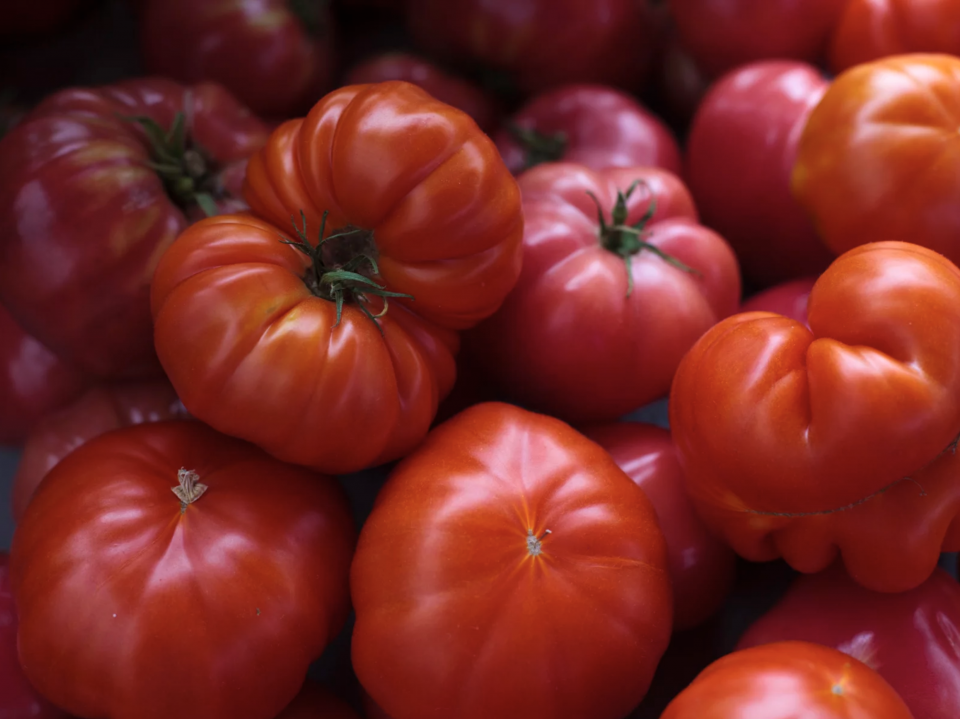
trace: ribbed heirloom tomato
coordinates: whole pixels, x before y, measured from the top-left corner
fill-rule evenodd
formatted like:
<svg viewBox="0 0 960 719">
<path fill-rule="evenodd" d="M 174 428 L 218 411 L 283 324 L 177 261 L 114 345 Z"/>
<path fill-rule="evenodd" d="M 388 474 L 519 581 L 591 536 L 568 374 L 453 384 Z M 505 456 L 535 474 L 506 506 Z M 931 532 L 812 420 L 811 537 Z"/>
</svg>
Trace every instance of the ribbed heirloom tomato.
<svg viewBox="0 0 960 719">
<path fill-rule="evenodd" d="M 670 425 L 684 465 L 688 491 L 703 518 L 748 560 L 763 561 L 782 556 L 795 568 L 809 573 L 827 568 L 840 552 L 853 579 L 878 591 L 905 591 L 922 583 L 935 569 L 941 551 L 960 550 L 960 456 L 951 450 L 960 432 L 960 270 L 941 255 L 914 244 L 885 242 L 864 245 L 840 256 L 814 284 L 808 299 L 808 325 L 767 311 L 739 314 L 718 323 L 697 342 L 678 368 L 671 392 Z"/>
<path fill-rule="evenodd" d="M 189 413 L 222 431 L 254 442 L 279 458 L 333 473 L 343 473 L 401 457 L 424 437 L 441 400 L 453 384 L 459 329 L 470 327 L 496 310 L 519 276 L 523 220 L 517 184 L 501 161 L 495 146 L 465 113 L 441 103 L 410 83 L 387 82 L 341 88 L 320 101 L 307 117 L 282 124 L 249 163 L 244 195 L 255 214 L 222 216 L 200 222 L 182 235 L 161 260 L 152 287 L 157 354 Z"/>
</svg>

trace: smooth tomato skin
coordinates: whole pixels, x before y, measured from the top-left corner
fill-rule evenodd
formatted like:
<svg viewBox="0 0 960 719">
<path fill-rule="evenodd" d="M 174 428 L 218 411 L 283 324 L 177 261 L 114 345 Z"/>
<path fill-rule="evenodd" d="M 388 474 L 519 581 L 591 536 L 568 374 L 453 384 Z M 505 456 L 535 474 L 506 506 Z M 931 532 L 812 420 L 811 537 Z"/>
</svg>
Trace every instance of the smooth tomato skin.
<svg viewBox="0 0 960 719">
<path fill-rule="evenodd" d="M 341 628 L 349 610 L 348 571 L 356 533 L 345 496 L 334 480 L 273 460 L 251 445 L 220 435 L 197 422 L 172 421 L 124 428 L 99 436 L 70 454 L 51 471 L 35 495 L 15 533 L 11 555 L 11 574 L 15 600 L 20 611 L 19 654 L 26 676 L 46 696 L 72 714 L 120 719 L 158 719 L 162 717 L 254 719 L 279 714 L 300 690 L 309 665 Z M 197 501 L 184 507 L 172 491 L 181 468 L 193 469 L 209 488 Z"/>
<path fill-rule="evenodd" d="M 117 116 L 149 115 L 167 130 L 181 109 L 193 118 L 187 131 L 227 176 L 267 139 L 266 127 L 217 85 L 205 84 L 188 88 L 168 80 L 147 77 L 97 89 L 69 88 L 47 98 L 0 141 L 0 299 L 27 332 L 80 370 L 104 378 L 139 376 L 159 373 L 153 345 L 148 286 L 160 254 L 190 222 L 182 210 L 169 199 L 159 176 L 147 165 L 151 160 L 147 138 L 138 125 Z"/>
<path fill-rule="evenodd" d="M 629 89 L 639 88 L 649 71 L 656 43 L 657 20 L 655 13 L 647 4 L 626 0 L 595 0 L 589 3 L 573 0 L 468 0 L 452 3 L 447 0 L 409 0 L 406 4 L 408 28 L 419 47 L 441 54 L 459 57 L 509 72 L 522 92 L 530 94 L 569 83 L 601 83 Z"/>
<path fill-rule="evenodd" d="M 255 112 L 268 117 L 286 117 L 306 110 L 332 86 L 336 58 L 334 44 L 333 18 L 328 3 L 316 0 L 314 11 L 318 14 L 316 31 L 309 29 L 285 0 L 206 0 L 199 4 L 191 0 L 150 0 L 143 5 L 140 27 L 141 47 L 147 72 L 170 77 L 184 83 L 213 81 L 221 84 Z"/>
<path fill-rule="evenodd" d="M 324 687 L 308 679 L 303 686 L 296 698 L 275 719 L 359 719 L 358 715 L 348 704 Z"/>
<path fill-rule="evenodd" d="M 771 312 L 794 320 L 808 326 L 808 311 L 809 297 L 817 278 L 812 276 L 789 281 L 757 293 L 742 303 L 740 309 L 740 313 L 753 312 Z"/>
<path fill-rule="evenodd" d="M 879 591 L 905 591 L 923 582 L 933 570 L 942 547 L 956 540 L 951 526 L 957 514 L 960 485 L 949 476 L 957 455 L 944 451 L 960 431 L 960 271 L 944 257 L 917 245 L 887 242 L 865 245 L 843 255 L 817 280 L 808 299 L 809 328 L 795 320 L 767 312 L 739 314 L 716 325 L 700 339 L 680 364 L 671 390 L 670 425 L 683 462 L 688 492 L 708 525 L 748 560 L 763 561 L 782 556 L 800 572 L 821 571 L 841 553 L 852 576 L 863 585 Z"/>
<path fill-rule="evenodd" d="M 669 431 L 651 424 L 627 422 L 591 426 L 584 433 L 609 452 L 617 464 L 644 492 L 655 508 L 666 540 L 669 566 L 674 598 L 674 631 L 689 629 L 702 623 L 718 610 L 732 587 L 735 575 L 735 553 L 708 531 L 696 514 L 684 491 L 683 471 Z"/>
<path fill-rule="evenodd" d="M 668 706 L 660 719 L 739 719 L 756 716 L 765 719 L 795 719 L 799 717 L 815 717 L 819 719 L 914 719 L 904 702 L 883 678 L 861 662 L 832 648 L 804 642 L 780 642 L 734 652 L 711 664 Z"/>
<path fill-rule="evenodd" d="M 52 468 L 69 453 L 86 442 L 110 430 L 142 423 L 187 417 L 186 412 L 167 380 L 146 381 L 122 382 L 91 387 L 74 401 L 41 418 L 33 428 L 24 446 L 18 462 L 12 485 L 11 506 L 14 521 L 19 523 L 30 500 L 39 484 Z"/>
<path fill-rule="evenodd" d="M 511 118 L 511 122 L 521 128 L 534 130 L 545 135 L 560 133 L 565 137 L 565 150 L 551 160 L 578 163 L 597 170 L 613 167 L 657 166 L 678 174 L 681 170 L 680 149 L 672 132 L 663 122 L 631 96 L 614 88 L 600 85 L 576 84 L 562 86 L 540 94 L 529 101 Z M 505 163 L 512 173 L 518 174 L 531 166 L 531 155 L 508 129 L 500 129 L 495 139 Z"/>
<path fill-rule="evenodd" d="M 498 312 L 465 337 L 465 349 L 500 389 L 523 405 L 575 422 L 613 420 L 667 394 L 679 360 L 708 328 L 737 309 L 740 293 L 739 273 L 733 252 L 720 236 L 699 224 L 690 194 L 676 175 L 657 168 L 614 168 L 598 172 L 571 163 L 548 163 L 531 169 L 518 178 L 524 198 L 525 225 L 523 270 L 516 287 Z M 642 180 L 657 202 L 645 240 L 699 272 L 699 276 L 673 266 L 646 249 L 632 258 L 633 289 L 628 297 L 628 272 L 623 258 L 600 246 L 597 207 L 587 192 L 594 193 L 608 220 L 619 189 L 624 192 L 637 180 Z M 639 186 L 629 198 L 627 225 L 637 222 L 649 208 L 651 195 Z"/>
<path fill-rule="evenodd" d="M 471 82 L 448 73 L 438 66 L 424 59 L 408 53 L 390 52 L 372 57 L 353 67 L 345 78 L 345 85 L 369 84 L 393 80 L 406 81 L 421 87 L 436 99 L 461 110 L 471 116 L 482 130 L 489 133 L 494 130 L 498 122 L 498 113 L 497 101 Z"/>
<path fill-rule="evenodd" d="M 812 63 L 818 61 L 826 48 L 829 37 L 846 0 L 669 0 L 669 7 L 682 41 L 701 69 L 711 76 L 716 77 L 741 65 L 768 59 L 793 59 Z"/>
<path fill-rule="evenodd" d="M 363 528 L 351 572 L 351 590 L 357 619 L 353 636 L 353 665 L 365 690 L 394 719 L 489 719 L 611 719 L 625 716 L 642 698 L 671 633 L 672 601 L 664 540 L 652 504 L 603 449 L 556 419 L 500 403 L 484 403 L 468 409 L 434 430 L 421 447 L 394 469 Z M 542 536 L 538 554 L 530 550 Z"/>
<path fill-rule="evenodd" d="M 799 577 L 778 604 L 754 623 L 739 641 L 738 649 L 787 640 L 807 641 L 832 647 L 851 655 L 876 671 L 897 691 L 916 719 L 953 719 L 960 714 L 960 647 L 955 640 L 960 634 L 960 585 L 942 569 L 937 569 L 926 582 L 909 592 L 884 594 L 866 590 L 850 579 L 839 565 L 821 573 Z"/>
<path fill-rule="evenodd" d="M 952 0 L 850 0 L 846 4 L 832 37 L 829 56 L 830 66 L 834 73 L 840 73 L 856 65 L 890 56 L 918 52 L 960 54 L 960 7 Z"/>
<path fill-rule="evenodd" d="M 25 677 L 17 655 L 17 638 L 18 619 L 9 577 L 9 555 L 5 552 L 0 552 L 0 717 L 7 719 L 66 719 L 67 715 L 38 694 Z"/>
<path fill-rule="evenodd" d="M 829 85 L 814 66 L 788 61 L 766 61 L 739 68 L 717 81 L 709 90 L 692 121 L 686 152 L 685 176 L 705 224 L 717 230 L 734 247 L 745 277 L 762 287 L 804 275 L 817 274 L 827 268 L 834 254 L 821 242 L 803 208 L 791 194 L 791 176 L 805 122 Z"/>
<path fill-rule="evenodd" d="M 960 161 L 960 95 L 956 92 L 960 77 L 960 57 L 918 54 L 897 56 L 854 67 L 836 78 L 809 118 L 802 135 L 792 177 L 792 191 L 812 219 L 823 241 L 836 253 L 879 239 L 918 243 L 946 256 L 954 262 L 960 261 L 960 178 L 954 170 Z"/>
</svg>

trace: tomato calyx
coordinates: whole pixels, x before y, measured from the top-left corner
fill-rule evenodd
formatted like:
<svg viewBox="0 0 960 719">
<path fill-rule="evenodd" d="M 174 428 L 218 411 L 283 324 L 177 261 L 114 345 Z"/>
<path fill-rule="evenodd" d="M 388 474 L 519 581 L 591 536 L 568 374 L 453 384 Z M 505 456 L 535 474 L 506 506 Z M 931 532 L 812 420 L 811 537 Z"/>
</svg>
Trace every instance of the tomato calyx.
<svg viewBox="0 0 960 719">
<path fill-rule="evenodd" d="M 311 244 L 307 236 L 307 223 L 305 215 L 301 210 L 302 227 L 298 227 L 294 219 L 293 224 L 298 240 L 281 238 L 281 242 L 292 246 L 310 258 L 311 263 L 304 277 L 304 283 L 315 296 L 334 302 L 336 306 L 336 321 L 334 328 L 340 325 L 344 302 L 352 302 L 384 333 L 378 320 L 387 314 L 390 298 L 415 299 L 412 295 L 390 291 L 383 285 L 379 284 L 364 272 L 377 276 L 379 271 L 372 231 L 350 226 L 324 237 L 329 211 L 323 212 L 317 245 Z M 383 300 L 383 307 L 377 314 L 372 313 L 367 306 L 370 296 L 379 297 Z"/>
<path fill-rule="evenodd" d="M 625 263 L 628 279 L 627 297 L 631 296 L 633 288 L 632 257 L 643 250 L 648 250 L 669 264 L 690 274 L 701 275 L 699 271 L 685 264 L 644 239 L 649 235 L 646 226 L 656 212 L 656 198 L 643 180 L 635 180 L 625 192 L 618 189 L 617 198 L 611 214 L 611 224 L 607 224 L 604 211 L 594 192 L 586 191 L 597 207 L 598 215 L 600 244 L 605 249 L 621 257 Z M 639 186 L 643 186 L 651 197 L 648 207 L 641 218 L 632 225 L 626 225 L 628 214 L 627 202 L 632 194 Z"/>
<path fill-rule="evenodd" d="M 182 468 L 178 472 L 178 486 L 171 488 L 174 494 L 180 499 L 181 505 L 181 515 L 185 512 L 187 507 L 198 500 L 207 490 L 208 486 L 199 482 L 199 476 L 195 471 Z"/>
<path fill-rule="evenodd" d="M 532 529 L 528 529 L 528 533 L 526 538 L 527 548 L 529 555 L 535 557 L 540 555 L 542 551 L 542 541 L 553 532 L 547 528 L 539 538 L 534 533 Z"/>
<path fill-rule="evenodd" d="M 561 160 L 567 149 L 568 141 L 567 134 L 561 131 L 549 135 L 541 132 L 531 127 L 523 127 L 515 123 L 510 123 L 507 130 L 524 151 L 525 160 L 524 169 L 529 169 L 537 165 L 548 162 L 555 162 Z"/>
<path fill-rule="evenodd" d="M 327 10 L 328 0 L 287 0 L 287 4 L 290 11 L 303 26 L 310 37 L 318 39 L 326 35 L 327 28 L 324 19 Z"/>
</svg>

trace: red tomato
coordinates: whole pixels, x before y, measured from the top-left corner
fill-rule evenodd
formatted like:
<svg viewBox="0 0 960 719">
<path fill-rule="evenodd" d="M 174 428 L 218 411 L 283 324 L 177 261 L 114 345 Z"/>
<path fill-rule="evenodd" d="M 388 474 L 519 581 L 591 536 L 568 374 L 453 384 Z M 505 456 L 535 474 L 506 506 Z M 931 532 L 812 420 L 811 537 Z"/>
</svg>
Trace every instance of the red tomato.
<svg viewBox="0 0 960 719">
<path fill-rule="evenodd" d="M 19 523 L 34 492 L 48 472 L 68 454 L 91 439 L 113 429 L 144 423 L 186 417 L 186 412 L 169 383 L 164 380 L 119 383 L 93 387 L 72 403 L 40 419 L 29 436 L 21 454 L 13 481 L 11 502 L 14 521 Z"/>
<path fill-rule="evenodd" d="M 327 0 L 202 0 L 148 0 L 143 6 L 141 18 L 141 44 L 146 68 L 149 72 L 167 76 L 186 83 L 213 81 L 220 83 L 254 111 L 265 116 L 288 117 L 310 107 L 331 87 L 335 61 L 331 12 Z"/>
<path fill-rule="evenodd" d="M 650 424 L 622 422 L 592 427 L 585 434 L 606 449 L 618 465 L 645 493 L 654 506 L 666 540 L 670 573 L 673 586 L 674 608 L 674 630 L 688 629 L 703 622 L 718 610 L 732 587 L 735 573 L 735 555 L 725 544 L 709 533 L 695 513 L 692 505 L 684 493 L 683 472 L 669 431 Z"/>
<path fill-rule="evenodd" d="M 655 48 L 656 18 L 647 3 L 630 0 L 523 0 L 458 0 L 407 0 L 408 27 L 420 46 L 439 53 L 473 60 L 510 73 L 524 92 L 531 93 L 569 83 L 602 83 L 630 89 L 638 88 L 648 72 Z"/>
<path fill-rule="evenodd" d="M 940 568 L 924 583 L 912 591 L 894 594 L 882 594 L 863 589 L 849 578 L 840 566 L 819 574 L 800 577 L 775 607 L 753 624 L 740 641 L 740 648 L 787 640 L 799 640 L 831 646 L 856 658 L 879 673 L 901 696 L 916 719 L 957 719 L 960 711 L 960 585 Z"/>
<path fill-rule="evenodd" d="M 903 701 L 884 679 L 864 664 L 834 649 L 804 642 L 783 642 L 739 651 L 724 657 L 710 665 L 668 706 L 660 719 L 745 719 L 749 717 L 772 719 L 914 719 Z"/>
<path fill-rule="evenodd" d="M 37 693 L 24 676 L 17 654 L 17 647 L 16 643 L 18 620 L 9 578 L 9 555 L 5 552 L 0 552 L 0 717 L 7 719 L 65 719 L 67 715 L 52 705 Z"/>
<path fill-rule="evenodd" d="M 790 177 L 805 121 L 829 85 L 816 68 L 800 63 L 772 60 L 743 67 L 722 78 L 710 90 L 693 119 L 687 146 L 686 176 L 705 223 L 722 234 L 735 249 L 745 276 L 764 288 L 784 280 L 820 272 L 828 266 L 833 255 L 820 241 L 809 219 L 791 194 Z"/>
<path fill-rule="evenodd" d="M 309 680 L 303 686 L 300 692 L 291 704 L 278 715 L 275 719 L 359 719 L 357 714 L 341 699 L 328 690 Z"/>
<path fill-rule="evenodd" d="M 781 284 L 756 294 L 741 304 L 740 312 L 772 312 L 795 320 L 809 327 L 807 312 L 810 293 L 816 281 L 817 277 L 806 277 Z"/>
<path fill-rule="evenodd" d="M 615 168 L 597 172 L 576 164 L 552 163 L 536 167 L 519 177 L 525 217 L 523 270 L 519 282 L 498 313 L 469 335 L 466 347 L 492 379 L 520 403 L 572 421 L 610 421 L 667 394 L 679 361 L 706 329 L 737 309 L 740 293 L 739 274 L 733 252 L 720 236 L 699 224 L 690 194 L 674 174 L 655 168 Z M 603 228 L 598 221 L 598 205 L 605 218 Z M 680 261 L 687 270 L 670 264 Z"/>
<path fill-rule="evenodd" d="M 889 56 L 917 52 L 935 52 L 955 55 L 960 54 L 960 7 L 955 0 L 848 0 L 833 34 L 830 49 L 830 66 L 836 74 L 856 65 Z"/>
<path fill-rule="evenodd" d="M 197 192 L 229 199 L 224 185 L 235 178 L 249 154 L 266 140 L 266 128 L 219 86 L 208 84 L 187 88 L 163 79 L 131 80 L 101 89 L 67 89 L 46 99 L 0 141 L 0 299 L 29 334 L 82 370 L 105 377 L 156 372 L 149 303 L 149 283 L 160 254 L 188 224 L 183 207 L 197 213 Z M 148 116 L 164 131 L 171 129 L 178 112 L 188 118 L 184 128 L 187 150 L 178 161 L 171 158 L 167 184 L 150 164 L 160 159 L 140 124 L 119 116 Z"/>
<path fill-rule="evenodd" d="M 484 131 L 491 132 L 497 124 L 498 114 L 496 100 L 468 81 L 447 73 L 435 64 L 414 55 L 400 52 L 391 52 L 372 57 L 353 68 L 346 76 L 346 84 L 366 84 L 392 80 L 406 81 L 421 87 L 436 99 L 459 109 L 471 116 Z"/>
<path fill-rule="evenodd" d="M 121 719 L 255 719 L 277 715 L 298 693 L 310 664 L 340 629 L 349 611 L 348 572 L 355 535 L 346 498 L 335 481 L 274 460 L 248 444 L 221 435 L 196 422 L 168 422 L 134 426 L 101 435 L 74 451 L 54 468 L 37 491 L 15 533 L 11 555 L 12 590 L 20 612 L 19 655 L 28 679 L 46 696 L 75 715 Z"/>
<path fill-rule="evenodd" d="M 905 591 L 922 583 L 935 568 L 941 549 L 949 552 L 959 539 L 960 483 L 955 479 L 960 457 L 947 449 L 960 433 L 960 271 L 942 256 L 913 244 L 887 242 L 866 245 L 840 256 L 816 282 L 808 299 L 809 329 L 798 321 L 770 313 L 743 313 L 723 321 L 706 333 L 681 362 L 671 391 L 670 424 L 685 467 L 688 491 L 703 518 L 748 560 L 765 561 L 782 555 L 794 568 L 808 573 L 823 570 L 841 553 L 852 576 L 864 586 L 881 591 Z"/>
<path fill-rule="evenodd" d="M 837 77 L 810 116 L 802 136 L 792 179 L 794 194 L 810 214 L 824 242 L 837 253 L 880 238 L 922 244 L 960 263 L 960 174 L 955 170 L 960 162 L 960 94 L 960 58 L 944 55 L 903 55 L 857 66 Z"/>
<path fill-rule="evenodd" d="M 81 393 L 90 380 L 85 374 L 62 360 L 21 328 L 4 307 L 0 304 L 0 444 L 22 444 L 35 424 L 46 413 L 69 402 Z"/>
<path fill-rule="evenodd" d="M 256 214 L 216 217 L 189 228 L 162 258 L 152 286 L 157 353 L 189 413 L 222 431 L 254 442 L 279 458 L 332 473 L 345 473 L 401 457 L 423 439 L 441 400 L 454 382 L 457 329 L 469 327 L 496 310 L 519 276 L 522 229 L 519 190 L 492 143 L 465 113 L 438 102 L 410 83 L 388 82 L 343 88 L 329 95 L 303 120 L 289 121 L 275 131 L 266 147 L 250 160 L 245 196 Z M 297 237 L 289 220 L 302 214 L 306 222 L 299 248 L 283 243 L 282 237 Z M 318 251 L 315 238 L 340 237 Z M 384 302 L 381 291 L 407 294 Z M 302 428 L 310 427 L 311 439 L 304 442 Z"/>
<path fill-rule="evenodd" d="M 506 164 L 512 172 L 517 173 L 543 162 L 565 161 L 578 163 L 597 170 L 613 167 L 657 166 L 678 174 L 681 168 L 680 149 L 670 129 L 658 118 L 629 95 L 612 88 L 594 85 L 568 85 L 544 93 L 532 99 L 511 118 L 509 126 L 498 133 L 495 139 Z"/>
<path fill-rule="evenodd" d="M 88 4 L 88 0 L 4 0 L 0 22 L 0 36 L 13 36 L 31 34 L 48 33 L 64 25 L 83 5 Z"/>
<path fill-rule="evenodd" d="M 741 65 L 764 59 L 793 59 L 816 63 L 826 48 L 828 39 L 846 0 L 669 0 L 669 6 L 683 43 L 703 70 L 714 77 Z"/>
<path fill-rule="evenodd" d="M 367 693 L 394 719 L 620 719 L 642 699 L 670 636 L 672 600 L 664 540 L 652 504 L 602 449 L 560 421 L 501 403 L 484 403 L 467 410 L 433 431 L 422 445 L 394 469 L 363 528 L 351 572 L 351 589 L 356 615 L 352 652 L 354 668 Z"/>
</svg>

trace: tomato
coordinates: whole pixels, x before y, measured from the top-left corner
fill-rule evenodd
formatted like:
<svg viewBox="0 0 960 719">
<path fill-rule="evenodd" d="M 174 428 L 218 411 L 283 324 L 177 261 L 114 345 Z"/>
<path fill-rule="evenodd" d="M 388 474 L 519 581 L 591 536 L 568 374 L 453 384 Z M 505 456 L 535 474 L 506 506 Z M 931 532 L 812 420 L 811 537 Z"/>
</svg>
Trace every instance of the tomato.
<svg viewBox="0 0 960 719">
<path fill-rule="evenodd" d="M 960 54 L 960 6 L 953 0 L 853 0 L 848 0 L 832 36 L 830 51 L 830 66 L 837 74 L 856 65 L 890 56 L 916 52 L 936 52 L 954 55 Z"/>
<path fill-rule="evenodd" d="M 826 48 L 830 34 L 847 0 L 669 0 L 669 7 L 683 43 L 700 67 L 709 75 L 715 77 L 738 66 L 765 59 L 789 59 L 816 62 Z"/>
<path fill-rule="evenodd" d="M 90 389 L 73 402 L 41 418 L 31 432 L 20 456 L 13 482 L 11 502 L 13 517 L 16 523 L 21 519 L 34 492 L 48 472 L 68 454 L 91 439 L 113 429 L 143 423 L 186 417 L 186 412 L 169 383 L 164 380 L 125 382 L 96 386 Z"/>
<path fill-rule="evenodd" d="M 89 4 L 88 0 L 5 0 L 0 25 L 0 36 L 12 37 L 17 35 L 36 34 L 52 32 L 65 24 L 85 5 Z"/>
<path fill-rule="evenodd" d="M 46 413 L 69 402 L 81 393 L 90 380 L 85 374 L 62 360 L 21 328 L 4 307 L 0 304 L 0 444 L 21 444 L 35 424 Z"/>
<path fill-rule="evenodd" d="M 497 124 L 498 116 L 497 101 L 472 83 L 448 73 L 435 64 L 414 55 L 400 52 L 391 52 L 372 57 L 357 65 L 347 74 L 346 84 L 367 84 L 393 80 L 406 81 L 421 87 L 436 99 L 459 109 L 471 116 L 484 131 L 491 132 Z"/>
<path fill-rule="evenodd" d="M 328 690 L 309 680 L 303 686 L 300 692 L 290 705 L 279 714 L 275 719 L 358 719 L 358 715 L 341 699 Z"/>
<path fill-rule="evenodd" d="M 740 312 L 754 312 L 758 311 L 771 312 L 793 319 L 809 327 L 807 313 L 810 292 L 816 281 L 817 277 L 806 277 L 786 282 L 756 294 L 741 304 Z"/>
<path fill-rule="evenodd" d="M 854 657 L 878 672 L 899 693 L 916 719 L 954 719 L 960 715 L 960 629 L 960 585 L 943 570 L 937 569 L 926 582 L 908 593 L 882 594 L 863 589 L 849 578 L 840 566 L 819 574 L 800 577 L 775 607 L 753 624 L 740 641 L 740 648 L 786 640 L 800 640 L 831 646 Z"/>
<path fill-rule="evenodd" d="M 604 447 L 618 465 L 645 493 L 654 506 L 666 540 L 674 603 L 674 630 L 688 629 L 703 622 L 718 610 L 732 587 L 735 573 L 735 555 L 727 546 L 710 534 L 696 515 L 690 502 L 684 493 L 683 472 L 669 431 L 651 424 L 626 422 L 590 427 L 585 434 Z"/>
<path fill-rule="evenodd" d="M 960 457 L 948 449 L 960 432 L 960 270 L 942 256 L 914 244 L 884 242 L 865 245 L 840 256 L 812 287 L 808 307 L 809 328 L 793 319 L 766 312 L 742 313 L 717 324 L 699 340 L 678 368 L 671 392 L 670 423 L 684 466 L 688 490 L 702 517 L 743 557 L 760 562 L 782 556 L 797 570 L 814 573 L 828 567 L 839 552 L 855 580 L 878 591 L 906 591 L 923 582 L 935 568 L 941 550 L 950 551 L 959 538 L 953 522 L 960 512 L 960 485 L 954 477 Z"/>
<path fill-rule="evenodd" d="M 960 160 L 960 101 L 956 92 L 960 77 L 960 58 L 943 55 L 902 55 L 858 66 L 838 76 L 810 116 L 801 139 L 792 178 L 793 192 L 812 218 L 824 242 L 837 253 L 879 239 L 917 243 L 941 253 L 956 263 L 960 260 L 960 176 L 955 170 Z"/>
<path fill-rule="evenodd" d="M 67 715 L 52 705 L 37 693 L 24 676 L 17 655 L 16 641 L 18 621 L 9 578 L 9 555 L 5 552 L 0 552 L 0 717 L 7 719 L 65 719 Z"/>
<path fill-rule="evenodd" d="M 95 438 L 68 455 L 45 478 L 15 532 L 11 554 L 12 587 L 20 615 L 18 652 L 27 677 L 45 696 L 74 715 L 113 718 L 254 719 L 278 715 L 300 690 L 309 665 L 342 627 L 349 610 L 348 573 L 355 533 L 345 495 L 334 480 L 276 461 L 250 445 L 218 434 L 200 423 L 173 421 L 125 427 Z"/>
<path fill-rule="evenodd" d="M 903 701 L 884 679 L 861 662 L 834 649 L 804 642 L 782 642 L 739 651 L 721 658 L 708 667 L 668 707 L 660 719 L 742 719 L 746 717 L 769 719 L 792 719 L 803 717 L 822 719 L 914 719 Z"/>
<path fill-rule="evenodd" d="M 673 25 L 668 25 L 664 32 L 656 63 L 653 79 L 654 103 L 665 117 L 673 126 L 686 128 L 689 124 L 710 86 L 710 80 L 698 66 L 681 42 Z"/>
<path fill-rule="evenodd" d="M 508 127 L 500 131 L 495 138 L 505 162 L 512 172 L 517 173 L 543 162 L 565 161 L 578 163 L 597 170 L 613 167 L 657 166 L 679 174 L 681 166 L 679 146 L 670 129 L 658 118 L 629 95 L 612 88 L 595 85 L 567 85 L 543 93 L 533 98 L 512 117 Z"/>
<path fill-rule="evenodd" d="M 27 332 L 78 369 L 103 377 L 140 375 L 158 371 L 153 345 L 149 300 L 149 283 L 160 254 L 189 223 L 183 207 L 196 214 L 198 191 L 230 208 L 229 184 L 242 174 L 246 157 L 266 140 L 266 128 L 220 87 L 208 84 L 188 88 L 163 79 L 131 80 L 99 89 L 67 89 L 46 99 L 0 141 L 0 299 Z M 171 157 L 167 184 L 149 164 L 160 156 L 151 154 L 151 142 L 141 123 L 120 117 L 147 116 L 163 130 L 172 129 L 177 114 L 190 119 L 183 126 L 186 149 L 175 168 Z"/>
<path fill-rule="evenodd" d="M 796 160 L 798 143 L 807 118 L 829 85 L 816 68 L 797 62 L 770 61 L 746 66 L 726 75 L 712 86 L 693 119 L 687 146 L 686 177 L 705 223 L 722 234 L 735 249 L 745 276 L 762 287 L 805 275 L 818 274 L 828 266 L 833 255 L 819 240 L 813 226 L 790 192 L 790 174 Z"/>
<path fill-rule="evenodd" d="M 739 274 L 733 252 L 720 236 L 697 223 L 697 213 L 687 189 L 674 174 L 655 168 L 618 168 L 596 171 L 570 163 L 549 163 L 531 169 L 519 177 L 525 217 L 523 270 L 518 284 L 499 311 L 467 337 L 465 349 L 508 396 L 529 407 L 577 422 L 612 420 L 667 394 L 679 360 L 706 329 L 736 310 L 740 295 Z"/>
<path fill-rule="evenodd" d="M 495 311 L 520 274 L 522 226 L 519 191 L 492 143 L 468 116 L 404 82 L 345 87 L 330 94 L 304 119 L 284 123 L 249 163 L 245 196 L 256 215 L 221 216 L 200 222 L 185 232 L 161 259 L 152 288 L 157 353 L 189 413 L 223 432 L 255 442 L 281 459 L 332 473 L 345 473 L 401 457 L 421 441 L 454 379 L 457 330 L 468 327 Z M 319 236 L 340 238 L 317 249 Z M 282 241 L 301 236 L 297 248 Z M 311 439 L 304 442 L 302 428 L 310 427 Z M 381 295 L 402 292 L 407 298 Z"/>
<path fill-rule="evenodd" d="M 647 4 L 633 0 L 523 0 L 461 0 L 453 4 L 447 0 L 409 0 L 406 4 L 409 29 L 417 43 L 425 49 L 445 55 L 472 60 L 509 73 L 524 92 L 532 93 L 569 83 L 601 83 L 631 89 L 639 87 L 649 70 L 655 47 L 656 17 Z"/>
<path fill-rule="evenodd" d="M 401 462 L 391 474 L 363 528 L 351 572 L 351 589 L 356 615 L 351 656 L 357 676 L 374 701 L 394 719 L 490 719 L 620 719 L 641 700 L 670 637 L 672 604 L 665 545 L 652 504 L 603 449 L 556 419 L 500 403 L 484 403 L 468 409 L 434 430 L 417 450 Z"/>
</svg>

